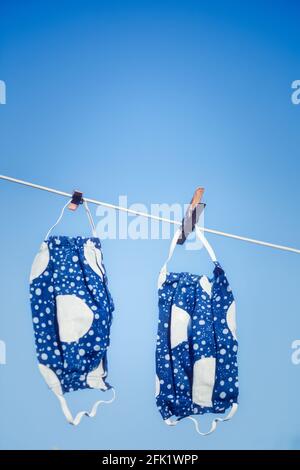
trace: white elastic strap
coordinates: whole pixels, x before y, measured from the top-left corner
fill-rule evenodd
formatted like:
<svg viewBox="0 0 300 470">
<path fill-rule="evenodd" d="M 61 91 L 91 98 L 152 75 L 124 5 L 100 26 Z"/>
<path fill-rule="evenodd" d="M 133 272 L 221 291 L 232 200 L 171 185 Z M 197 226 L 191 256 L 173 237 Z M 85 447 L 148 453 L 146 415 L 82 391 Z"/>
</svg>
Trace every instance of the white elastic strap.
<svg viewBox="0 0 300 470">
<path fill-rule="evenodd" d="M 163 266 L 162 267 L 160 272 L 164 272 L 164 274 L 167 270 L 167 265 L 169 261 L 170 261 L 172 257 L 178 240 L 181 233 L 181 228 L 175 232 L 175 233 L 171 242 L 168 257 Z"/>
<path fill-rule="evenodd" d="M 95 402 L 90 412 L 86 411 L 82 411 L 78 412 L 74 419 L 72 415 L 72 414 L 67 404 L 67 402 L 64 396 L 54 391 L 55 394 L 60 402 L 63 413 L 69 423 L 75 426 L 77 426 L 81 421 L 83 417 L 83 416 L 92 417 L 90 418 L 95 417 L 98 408 L 100 404 L 111 404 L 115 399 L 115 391 L 112 387 L 113 394 L 112 398 L 109 400 L 100 400 Z"/>
<path fill-rule="evenodd" d="M 166 276 L 167 270 L 167 265 L 169 261 L 170 261 L 172 257 L 178 240 L 181 234 L 181 228 L 179 228 L 175 233 L 170 246 L 168 258 L 162 267 L 160 271 L 159 277 L 158 280 L 158 287 L 160 287 L 163 283 Z M 196 235 L 203 245 L 204 246 L 213 262 L 216 262 L 217 260 L 216 256 L 213 249 L 204 235 L 198 225 L 195 226 L 195 231 Z"/>
<path fill-rule="evenodd" d="M 83 201 L 84 206 L 86 211 L 89 222 L 91 226 L 92 232 L 93 237 L 96 237 L 96 229 L 91 212 L 86 201 Z M 46 235 L 45 240 L 47 240 L 49 236 L 52 231 L 58 224 L 61 220 L 64 214 L 64 212 L 67 206 L 70 204 L 71 200 L 69 200 L 63 207 L 59 216 L 57 220 L 54 225 L 50 228 Z"/>
<path fill-rule="evenodd" d="M 204 235 L 201 229 L 197 224 L 195 227 L 195 229 L 196 235 L 201 242 L 202 242 L 208 253 L 213 262 L 216 262 L 217 260 L 215 253 L 212 247 Z"/>
<path fill-rule="evenodd" d="M 45 237 L 45 240 L 47 240 L 49 236 L 52 231 L 60 221 L 62 218 L 65 210 L 68 205 L 70 204 L 71 200 L 69 200 L 63 207 L 59 216 L 57 220 L 54 225 L 50 228 Z"/>
<path fill-rule="evenodd" d="M 200 431 L 200 429 L 198 421 L 193 417 L 192 416 L 188 416 L 187 418 L 193 421 L 195 425 L 196 432 L 200 435 L 202 436 L 206 436 L 212 433 L 216 430 L 218 423 L 221 422 L 229 421 L 235 414 L 238 408 L 238 404 L 237 403 L 233 403 L 229 413 L 228 414 L 225 418 L 215 418 L 212 422 L 211 427 L 209 431 L 204 433 Z M 171 420 L 170 418 L 166 420 L 165 419 L 165 423 L 170 426 L 174 426 L 178 424 L 180 420 Z"/>
<path fill-rule="evenodd" d="M 93 237 L 96 237 L 96 229 L 92 215 L 88 205 L 86 201 L 84 199 L 83 203 L 89 220 L 92 230 Z"/>
<path fill-rule="evenodd" d="M 189 416 L 188 419 L 192 420 L 194 422 L 195 426 L 196 432 L 202 436 L 206 436 L 214 432 L 216 429 L 219 422 L 223 422 L 228 421 L 234 416 L 236 412 L 238 407 L 238 403 L 234 403 L 231 408 L 229 413 L 228 414 L 225 418 L 215 418 L 212 422 L 210 430 L 208 432 L 204 433 L 200 431 L 199 424 L 197 420 L 193 417 Z"/>
</svg>

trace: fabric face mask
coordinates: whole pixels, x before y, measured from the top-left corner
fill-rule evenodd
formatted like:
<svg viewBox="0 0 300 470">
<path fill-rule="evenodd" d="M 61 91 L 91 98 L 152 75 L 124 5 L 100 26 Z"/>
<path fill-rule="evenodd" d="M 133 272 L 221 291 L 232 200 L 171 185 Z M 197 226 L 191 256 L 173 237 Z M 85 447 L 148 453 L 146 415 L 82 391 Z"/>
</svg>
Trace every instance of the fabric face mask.
<svg viewBox="0 0 300 470">
<path fill-rule="evenodd" d="M 90 412 L 82 411 L 73 418 L 63 394 L 81 389 L 90 388 L 105 391 L 111 388 L 106 380 L 107 372 L 107 350 L 110 340 L 110 330 L 114 305 L 108 289 L 106 273 L 103 263 L 100 240 L 96 236 L 95 228 L 91 214 L 86 203 L 85 208 L 93 230 L 93 238 L 58 236 L 47 236 L 63 216 L 67 203 L 64 207 L 57 222 L 49 231 L 33 263 L 30 278 L 30 295 L 37 356 L 40 370 L 46 382 L 60 402 L 63 413 L 70 424 L 78 425 L 84 415 L 94 417 L 100 403 L 111 403 L 114 399 L 114 389 L 112 399 L 105 401 L 100 400 L 95 403 Z"/>
<path fill-rule="evenodd" d="M 169 256 L 160 273 L 158 284 L 159 306 L 159 314 L 158 335 L 156 351 L 156 400 L 158 408 L 166 424 L 175 425 L 186 416 L 193 421 L 197 432 L 202 435 L 207 435 L 215 430 L 218 422 L 228 420 L 236 413 L 238 394 L 237 342 L 235 318 L 235 301 L 226 276 L 211 247 L 199 228 L 196 225 L 196 234 L 208 252 L 215 266 L 212 278 L 183 272 L 181 273 L 167 272 L 167 263 L 171 258 L 181 231 L 176 232 L 171 244 Z M 224 413 L 229 407 L 231 412 L 224 418 L 215 418 L 208 433 L 200 432 L 199 423 L 193 416 L 208 413 Z"/>
</svg>

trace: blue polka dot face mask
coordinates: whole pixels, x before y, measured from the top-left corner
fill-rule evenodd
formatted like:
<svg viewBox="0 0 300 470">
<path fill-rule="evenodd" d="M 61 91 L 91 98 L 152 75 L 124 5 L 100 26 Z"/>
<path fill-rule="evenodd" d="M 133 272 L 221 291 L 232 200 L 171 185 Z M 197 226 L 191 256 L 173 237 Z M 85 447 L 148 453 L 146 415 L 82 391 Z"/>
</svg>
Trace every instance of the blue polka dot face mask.
<svg viewBox="0 0 300 470">
<path fill-rule="evenodd" d="M 95 227 L 88 206 L 84 203 L 93 231 L 93 238 L 58 236 L 49 236 L 50 232 L 61 219 L 67 205 L 65 205 L 56 223 L 49 231 L 33 263 L 30 278 L 30 291 L 32 314 L 39 369 L 46 382 L 60 402 L 62 410 L 69 423 L 77 426 L 84 415 L 94 417 L 100 403 L 111 403 L 114 398 L 114 389 L 112 399 L 107 401 L 97 400 L 90 412 L 82 411 L 73 418 L 65 398 L 67 392 L 88 388 L 105 391 L 111 388 L 107 381 L 107 350 L 110 340 L 110 329 L 114 307 L 112 299 L 108 289 L 106 273 L 103 263 L 100 240 L 96 236 Z"/>
<path fill-rule="evenodd" d="M 202 435 L 207 435 L 215 430 L 218 422 L 229 420 L 237 410 L 238 389 L 237 346 L 235 315 L 235 301 L 225 273 L 218 262 L 212 249 L 199 227 L 196 226 L 196 234 L 208 252 L 215 266 L 212 277 L 195 275 L 185 272 L 179 273 L 167 272 L 167 263 L 171 258 L 181 231 L 176 232 L 172 242 L 168 259 L 161 270 L 158 283 L 159 303 L 159 318 L 156 354 L 156 400 L 158 408 L 166 424 L 175 425 L 182 419 L 186 417 L 193 421 L 197 432 Z M 205 433 L 200 431 L 199 423 L 194 416 L 206 413 L 224 413 L 229 407 L 231 412 L 224 418 L 215 418 L 209 431 Z"/>
</svg>

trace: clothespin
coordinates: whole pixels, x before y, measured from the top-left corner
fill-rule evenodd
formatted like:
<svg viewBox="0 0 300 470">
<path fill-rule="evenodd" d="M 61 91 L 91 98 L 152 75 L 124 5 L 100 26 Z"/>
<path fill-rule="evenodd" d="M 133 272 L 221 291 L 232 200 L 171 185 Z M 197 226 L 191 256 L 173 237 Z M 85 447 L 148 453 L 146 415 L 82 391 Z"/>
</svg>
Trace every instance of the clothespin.
<svg viewBox="0 0 300 470">
<path fill-rule="evenodd" d="M 74 191 L 72 197 L 72 199 L 68 207 L 70 210 L 75 211 L 78 207 L 79 205 L 83 203 L 83 193 L 78 191 Z"/>
<path fill-rule="evenodd" d="M 198 221 L 201 214 L 207 204 L 201 203 L 201 200 L 205 190 L 205 189 L 200 187 L 195 190 L 192 200 L 189 205 L 185 215 L 182 221 L 181 230 L 181 234 L 177 242 L 178 245 L 183 245 L 186 239 L 190 233 L 192 233 Z"/>
</svg>

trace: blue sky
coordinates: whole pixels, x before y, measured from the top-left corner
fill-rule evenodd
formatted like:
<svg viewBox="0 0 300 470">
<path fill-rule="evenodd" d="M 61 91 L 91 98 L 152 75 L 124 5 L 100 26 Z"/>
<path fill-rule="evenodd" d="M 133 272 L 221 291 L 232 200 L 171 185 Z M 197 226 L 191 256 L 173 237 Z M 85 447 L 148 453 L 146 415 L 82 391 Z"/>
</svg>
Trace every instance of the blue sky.
<svg viewBox="0 0 300 470">
<path fill-rule="evenodd" d="M 6 82 L 8 103 L 0 106 L 0 139 L 1 173 L 68 191 L 79 188 L 88 196 L 115 203 L 120 195 L 127 195 L 129 203 L 187 203 L 196 186 L 205 186 L 206 226 L 299 248 L 300 105 L 292 105 L 290 83 L 300 78 L 299 61 L 299 3 L 295 1 L 146 1 L 2 1 L 0 8 L 0 79 Z M 78 429 L 68 427 L 61 415 L 58 405 L 37 371 L 28 296 L 28 275 L 32 260 L 44 235 L 57 216 L 65 199 L 1 181 L 1 300 L 0 337 L 7 345 L 7 365 L 0 365 L 0 448 L 187 448 L 299 448 L 299 393 L 300 367 L 291 363 L 291 342 L 300 338 L 298 282 L 299 276 L 299 256 L 210 235 L 209 239 L 227 273 L 236 297 L 240 350 L 240 408 L 234 419 L 220 427 L 213 436 L 201 440 L 188 422 L 169 430 L 160 419 L 153 397 L 155 340 L 157 321 L 156 277 L 168 251 L 168 240 L 104 240 L 103 251 L 116 307 L 111 346 L 109 380 L 116 387 L 118 400 L 101 411 L 95 420 L 84 420 Z M 178 248 L 172 268 L 207 273 L 212 269 L 204 252 L 191 252 Z M 88 225 L 81 210 L 74 216 L 69 212 L 60 227 L 61 233 L 88 234 Z M 74 409 L 89 405 L 95 396 L 92 392 L 75 394 L 71 399 Z"/>
</svg>

